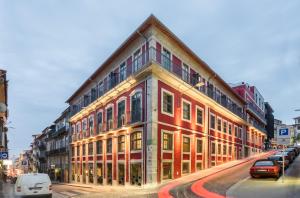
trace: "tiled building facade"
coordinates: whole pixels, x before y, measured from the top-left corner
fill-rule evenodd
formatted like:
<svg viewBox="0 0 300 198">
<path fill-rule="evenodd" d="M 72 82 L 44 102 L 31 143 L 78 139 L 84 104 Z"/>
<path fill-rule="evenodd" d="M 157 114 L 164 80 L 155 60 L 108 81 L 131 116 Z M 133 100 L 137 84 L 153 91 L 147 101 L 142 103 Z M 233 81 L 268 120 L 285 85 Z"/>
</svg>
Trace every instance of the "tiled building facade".
<svg viewBox="0 0 300 198">
<path fill-rule="evenodd" d="M 99 68 L 68 100 L 73 113 L 70 119 L 72 130 L 71 182 L 101 185 L 148 185 L 160 183 L 166 180 L 177 178 L 195 171 L 217 165 L 243 157 L 246 143 L 246 133 L 252 125 L 247 122 L 245 108 L 246 102 L 205 63 L 199 58 L 166 27 L 158 20 L 154 16 L 150 16 Z M 256 148 L 257 152 L 261 151 L 265 136 L 263 131 L 257 129 L 249 143 L 249 148 Z"/>
</svg>

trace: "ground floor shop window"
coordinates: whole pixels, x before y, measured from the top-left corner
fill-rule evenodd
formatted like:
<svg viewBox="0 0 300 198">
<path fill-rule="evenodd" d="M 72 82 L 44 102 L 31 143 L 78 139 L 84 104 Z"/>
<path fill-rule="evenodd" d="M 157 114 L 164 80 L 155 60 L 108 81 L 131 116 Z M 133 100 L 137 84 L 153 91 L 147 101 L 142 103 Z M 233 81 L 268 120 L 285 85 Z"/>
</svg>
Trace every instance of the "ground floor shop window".
<svg viewBox="0 0 300 198">
<path fill-rule="evenodd" d="M 125 183 L 125 168 L 124 164 L 120 163 L 118 165 L 118 180 L 119 184 L 124 185 Z"/>
<path fill-rule="evenodd" d="M 164 162 L 163 165 L 163 180 L 172 179 L 172 163 L 170 162 Z"/>
<path fill-rule="evenodd" d="M 88 171 L 89 183 L 93 183 L 94 181 L 93 176 L 94 178 L 93 167 L 93 163 L 89 163 Z"/>
<path fill-rule="evenodd" d="M 97 163 L 97 183 L 99 184 L 103 184 L 103 174 L 102 167 L 102 163 Z"/>
<path fill-rule="evenodd" d="M 203 170 L 202 169 L 202 162 L 197 162 L 196 165 L 197 171 Z"/>
<path fill-rule="evenodd" d="M 189 162 L 183 162 L 182 165 L 182 174 L 186 174 L 190 172 L 189 167 Z"/>
<path fill-rule="evenodd" d="M 133 185 L 137 185 L 141 186 L 142 180 L 142 168 L 141 163 L 133 163 L 135 164 L 131 164 L 130 175 L 131 175 L 130 179 L 131 177 L 131 184 Z"/>
</svg>

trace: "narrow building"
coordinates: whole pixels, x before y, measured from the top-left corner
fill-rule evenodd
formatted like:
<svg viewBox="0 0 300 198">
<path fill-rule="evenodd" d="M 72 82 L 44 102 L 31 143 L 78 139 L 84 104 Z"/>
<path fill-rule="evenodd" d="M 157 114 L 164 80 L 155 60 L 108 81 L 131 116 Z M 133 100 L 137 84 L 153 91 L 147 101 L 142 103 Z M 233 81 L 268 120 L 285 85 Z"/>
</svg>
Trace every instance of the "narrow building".
<svg viewBox="0 0 300 198">
<path fill-rule="evenodd" d="M 251 150 L 255 148 L 256 152 L 260 152 L 266 135 L 264 130 L 249 123 L 245 112 L 246 101 L 239 95 L 216 73 L 152 14 L 138 29 L 134 31 L 124 43 L 73 93 L 67 101 L 70 105 L 72 114 L 70 120 L 72 131 L 71 154 L 71 182 L 95 185 L 133 185 L 142 186 L 153 185 L 184 176 L 199 170 L 214 166 L 244 157 L 246 147 Z M 246 133 L 254 132 L 252 139 L 247 139 Z"/>
</svg>

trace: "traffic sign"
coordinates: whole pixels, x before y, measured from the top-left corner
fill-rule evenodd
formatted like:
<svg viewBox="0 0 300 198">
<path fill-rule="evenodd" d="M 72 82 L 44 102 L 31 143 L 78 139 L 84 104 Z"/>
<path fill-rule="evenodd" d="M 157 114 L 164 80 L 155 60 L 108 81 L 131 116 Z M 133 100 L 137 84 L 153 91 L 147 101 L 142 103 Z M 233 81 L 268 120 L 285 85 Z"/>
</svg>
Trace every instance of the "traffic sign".
<svg viewBox="0 0 300 198">
<path fill-rule="evenodd" d="M 283 129 L 279 129 L 279 131 L 278 135 L 281 136 L 288 136 L 289 134 L 289 129 L 287 128 L 281 128 Z"/>
<path fill-rule="evenodd" d="M 7 151 L 4 151 L 0 152 L 0 158 L 1 160 L 6 159 L 8 159 L 8 152 Z"/>
</svg>

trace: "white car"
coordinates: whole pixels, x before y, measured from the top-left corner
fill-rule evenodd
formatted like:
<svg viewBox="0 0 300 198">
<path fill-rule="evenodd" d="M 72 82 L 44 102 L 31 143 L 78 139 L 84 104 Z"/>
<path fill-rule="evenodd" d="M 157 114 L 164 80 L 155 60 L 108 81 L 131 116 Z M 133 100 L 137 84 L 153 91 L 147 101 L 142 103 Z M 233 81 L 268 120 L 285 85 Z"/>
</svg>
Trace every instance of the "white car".
<svg viewBox="0 0 300 198">
<path fill-rule="evenodd" d="M 35 173 L 31 173 L 29 174 L 25 174 L 19 175 L 16 181 L 15 188 L 15 195 L 18 196 L 25 196 L 48 197 L 52 198 L 52 184 L 50 179 L 48 175 L 47 174 Z"/>
</svg>

